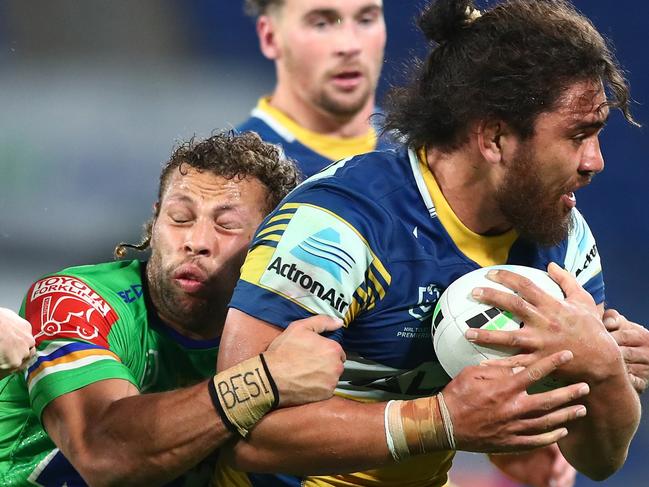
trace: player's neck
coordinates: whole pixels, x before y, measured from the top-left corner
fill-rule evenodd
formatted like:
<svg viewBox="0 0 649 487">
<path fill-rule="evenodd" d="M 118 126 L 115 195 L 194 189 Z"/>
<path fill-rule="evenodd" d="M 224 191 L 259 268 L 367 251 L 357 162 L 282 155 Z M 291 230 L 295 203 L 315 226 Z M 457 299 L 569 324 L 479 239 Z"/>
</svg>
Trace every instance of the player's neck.
<svg viewBox="0 0 649 487">
<path fill-rule="evenodd" d="M 505 220 L 498 207 L 494 194 L 496 186 L 488 167 L 484 165 L 470 147 L 465 147 L 450 153 L 445 153 L 433 148 L 426 148 L 426 162 L 436 181 L 443 195 L 453 212 L 468 229 L 480 235 L 494 235 L 501 234 L 511 229 L 511 225 Z"/>
<path fill-rule="evenodd" d="M 147 273 L 148 293 L 153 309 L 159 318 L 164 324 L 184 337 L 194 340 L 210 340 L 218 338 L 222 332 L 228 308 L 228 303 L 230 296 L 217 296 L 210 300 L 209 312 L 203 313 L 203 317 L 199 316 L 191 316 L 188 318 L 182 312 L 175 310 L 173 306 L 168 306 L 168 300 L 163 300 L 160 296 L 157 286 L 152 282 L 151 271 L 151 267 L 147 266 Z"/>
<path fill-rule="evenodd" d="M 212 340 L 218 338 L 222 334 L 225 318 L 225 311 L 222 318 L 223 319 L 213 320 L 208 326 L 190 327 L 173 319 L 166 316 L 159 312 L 158 314 L 160 318 L 168 327 L 173 329 L 179 334 L 187 338 L 194 340 Z"/>
<path fill-rule="evenodd" d="M 278 87 L 269 100 L 270 105 L 284 114 L 305 129 L 323 135 L 345 138 L 357 137 L 366 135 L 371 128 L 370 117 L 374 110 L 374 97 L 370 96 L 362 109 L 350 116 L 338 116 L 314 106 Z"/>
</svg>

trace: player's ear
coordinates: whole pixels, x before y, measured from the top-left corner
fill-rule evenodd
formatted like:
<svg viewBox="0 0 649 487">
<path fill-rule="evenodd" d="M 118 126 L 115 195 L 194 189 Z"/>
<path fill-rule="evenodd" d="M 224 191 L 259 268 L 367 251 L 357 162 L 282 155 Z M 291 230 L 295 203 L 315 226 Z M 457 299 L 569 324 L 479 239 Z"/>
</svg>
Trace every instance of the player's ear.
<svg viewBox="0 0 649 487">
<path fill-rule="evenodd" d="M 511 133 L 508 129 L 507 124 L 500 120 L 492 119 L 494 120 L 483 120 L 478 123 L 477 130 L 477 140 L 479 149 L 485 160 L 491 163 L 498 164 L 502 159 L 504 153 L 510 141 Z"/>
<path fill-rule="evenodd" d="M 277 38 L 275 30 L 275 22 L 273 18 L 267 15 L 262 15 L 258 17 L 256 24 L 256 28 L 259 40 L 261 53 L 267 58 L 271 60 L 277 59 L 280 51 L 277 42 Z"/>
</svg>

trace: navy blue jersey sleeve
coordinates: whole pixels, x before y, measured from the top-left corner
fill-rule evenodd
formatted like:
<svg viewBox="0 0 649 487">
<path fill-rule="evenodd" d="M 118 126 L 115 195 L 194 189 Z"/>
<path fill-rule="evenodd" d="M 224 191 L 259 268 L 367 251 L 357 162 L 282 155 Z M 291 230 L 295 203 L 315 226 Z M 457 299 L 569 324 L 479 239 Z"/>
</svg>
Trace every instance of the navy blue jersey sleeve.
<svg viewBox="0 0 649 487">
<path fill-rule="evenodd" d="M 313 184 L 304 190 L 299 190 L 282 203 L 263 223 L 253 241 L 230 305 L 252 316 L 283 328 L 292 321 L 316 314 L 335 316 L 349 323 L 363 311 L 371 308 L 384 297 L 391 280 L 390 275 L 376 252 L 376 238 L 364 223 L 368 217 L 378 218 L 371 213 L 381 212 L 369 204 L 364 204 L 361 198 L 355 201 L 348 195 L 326 184 Z"/>
</svg>

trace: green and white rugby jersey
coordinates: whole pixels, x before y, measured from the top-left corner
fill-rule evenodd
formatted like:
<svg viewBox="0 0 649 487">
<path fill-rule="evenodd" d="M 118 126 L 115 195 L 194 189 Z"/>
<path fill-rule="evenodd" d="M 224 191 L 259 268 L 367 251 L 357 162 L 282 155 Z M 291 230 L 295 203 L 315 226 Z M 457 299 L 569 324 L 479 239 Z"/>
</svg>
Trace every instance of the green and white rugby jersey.
<svg viewBox="0 0 649 487">
<path fill-rule="evenodd" d="M 31 323 L 38 351 L 24 373 L 11 375 L 0 382 L 0 484 L 6 487 L 22 485 L 63 486 L 87 485 L 49 438 L 40 421 L 43 409 L 57 397 L 104 379 L 122 379 L 130 381 L 143 393 L 164 391 L 194 384 L 214 374 L 219 340 L 198 341 L 183 337 L 162 322 L 153 309 L 146 290 L 145 263 L 138 261 L 123 261 L 69 268 L 41 279 L 30 287 L 20 312 Z M 205 464 L 202 470 L 189 473 L 172 485 L 205 485 L 214 467 Z"/>
</svg>

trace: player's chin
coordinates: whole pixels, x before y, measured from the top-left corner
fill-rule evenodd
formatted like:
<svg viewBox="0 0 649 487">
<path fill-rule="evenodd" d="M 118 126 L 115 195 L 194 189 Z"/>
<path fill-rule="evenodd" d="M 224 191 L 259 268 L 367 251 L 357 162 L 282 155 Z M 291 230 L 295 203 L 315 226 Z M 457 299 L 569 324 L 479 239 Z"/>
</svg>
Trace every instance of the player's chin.
<svg viewBox="0 0 649 487">
<path fill-rule="evenodd" d="M 367 100 L 366 94 L 361 92 L 339 92 L 331 95 L 329 98 L 328 111 L 342 117 L 353 116 L 363 109 Z"/>
<path fill-rule="evenodd" d="M 213 294 L 204 289 L 189 290 L 177 288 L 172 299 L 176 306 L 186 309 L 190 309 L 195 306 L 202 306 L 204 302 L 208 301 Z"/>
</svg>

